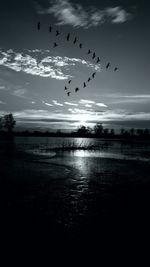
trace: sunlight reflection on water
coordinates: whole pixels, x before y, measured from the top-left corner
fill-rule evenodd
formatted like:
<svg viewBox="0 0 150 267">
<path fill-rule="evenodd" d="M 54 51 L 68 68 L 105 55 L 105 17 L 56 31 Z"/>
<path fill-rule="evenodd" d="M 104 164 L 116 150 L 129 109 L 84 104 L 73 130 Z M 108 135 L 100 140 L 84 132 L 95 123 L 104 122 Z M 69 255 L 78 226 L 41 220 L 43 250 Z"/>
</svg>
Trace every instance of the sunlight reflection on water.
<svg viewBox="0 0 150 267">
<path fill-rule="evenodd" d="M 18 147 L 22 150 L 24 150 L 33 154 L 33 153 L 45 157 L 50 158 L 54 156 L 59 154 L 59 156 L 66 157 L 66 156 L 70 157 L 88 158 L 86 157 L 97 158 L 117 159 L 124 160 L 138 160 L 148 162 L 150 161 L 150 143 L 123 143 L 122 141 L 118 141 L 112 140 L 112 141 L 90 138 L 53 138 L 49 137 L 45 138 L 36 137 L 36 138 L 32 137 L 20 138 L 16 137 L 15 141 Z M 70 150 L 72 147 L 77 149 Z"/>
<path fill-rule="evenodd" d="M 77 150 L 72 152 L 71 151 L 71 155 L 77 157 L 88 157 L 103 158 L 110 158 L 121 159 L 125 159 L 125 155 L 117 153 L 106 152 L 98 151 L 90 151 L 86 150 L 88 151 L 82 150 Z"/>
<path fill-rule="evenodd" d="M 69 156 L 83 158 L 91 157 L 92 158 L 102 158 L 111 159 L 128 160 L 135 160 L 146 161 L 146 162 L 150 161 L 150 158 L 130 153 L 124 153 L 119 151 L 115 152 L 103 151 L 96 150 L 92 151 L 88 150 L 74 150 L 76 151 L 65 152 L 65 154 L 69 154 Z"/>
</svg>

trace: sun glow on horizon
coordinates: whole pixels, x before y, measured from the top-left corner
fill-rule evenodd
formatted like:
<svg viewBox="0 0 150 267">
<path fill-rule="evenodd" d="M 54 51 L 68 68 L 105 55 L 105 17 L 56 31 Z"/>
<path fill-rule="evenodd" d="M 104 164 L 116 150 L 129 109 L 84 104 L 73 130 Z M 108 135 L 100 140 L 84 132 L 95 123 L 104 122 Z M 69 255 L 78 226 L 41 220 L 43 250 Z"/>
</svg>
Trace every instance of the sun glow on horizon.
<svg viewBox="0 0 150 267">
<path fill-rule="evenodd" d="M 85 125 L 86 126 L 90 120 L 91 122 L 93 118 L 92 118 L 90 114 L 76 114 L 75 118 L 76 116 L 76 120 L 78 120 L 77 124 L 80 125 Z"/>
</svg>

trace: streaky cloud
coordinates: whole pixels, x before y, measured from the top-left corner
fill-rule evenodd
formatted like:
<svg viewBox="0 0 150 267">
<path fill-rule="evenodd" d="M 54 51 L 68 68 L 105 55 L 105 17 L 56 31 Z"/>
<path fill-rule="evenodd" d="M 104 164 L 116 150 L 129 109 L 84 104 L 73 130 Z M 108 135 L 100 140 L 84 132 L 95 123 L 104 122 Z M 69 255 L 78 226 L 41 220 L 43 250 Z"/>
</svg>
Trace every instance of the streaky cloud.
<svg viewBox="0 0 150 267">
<path fill-rule="evenodd" d="M 107 105 L 103 103 L 96 103 L 94 104 L 100 107 L 107 107 Z"/>
<path fill-rule="evenodd" d="M 5 86 L 0 86 L 0 90 L 7 90 Z"/>
<path fill-rule="evenodd" d="M 68 111 L 74 114 L 79 114 L 77 115 L 83 114 L 87 114 L 85 115 L 91 114 L 92 115 L 96 115 L 96 112 L 92 110 L 85 109 L 75 108 L 72 109 L 71 107 L 69 110 L 68 108 Z"/>
<path fill-rule="evenodd" d="M 12 95 L 17 96 L 15 97 L 26 98 L 25 96 L 27 92 L 27 90 L 22 88 L 21 89 L 17 89 L 12 92 Z"/>
<path fill-rule="evenodd" d="M 45 104 L 47 106 L 51 106 L 52 108 L 53 105 L 44 101 L 42 101 L 44 105 Z"/>
<path fill-rule="evenodd" d="M 44 8 L 38 4 L 36 4 L 36 10 L 39 15 L 51 14 L 57 19 L 57 25 L 70 25 L 74 27 L 82 27 L 84 28 L 95 27 L 108 22 L 115 24 L 123 23 L 127 21 L 132 18 L 132 14 L 128 13 L 124 8 L 120 6 L 103 8 L 104 9 L 99 9 L 95 7 L 92 6 L 84 7 L 80 4 L 75 4 L 68 0 L 52 0 L 54 1 L 49 1 L 49 6 L 48 8 Z"/>
<path fill-rule="evenodd" d="M 85 107 L 90 108 L 93 106 L 90 104 L 85 104 Z"/>
<path fill-rule="evenodd" d="M 150 94 L 145 94 L 147 93 L 143 94 L 135 94 L 129 95 L 131 94 L 126 95 L 119 93 L 115 93 L 113 94 L 109 94 L 105 95 L 106 97 L 119 98 L 130 98 L 128 99 L 135 98 L 150 98 Z"/>
<path fill-rule="evenodd" d="M 111 99 L 111 104 L 117 104 L 132 103 L 136 104 L 149 103 L 150 101 L 150 94 L 131 94 L 133 95 L 127 94 L 127 95 L 119 93 L 116 93 L 112 94 L 102 95 L 104 96 Z"/>
<path fill-rule="evenodd" d="M 76 108 L 69 108 L 68 113 L 64 113 L 60 112 L 56 113 L 50 110 L 42 109 L 26 109 L 18 111 L 13 112 L 14 117 L 17 122 L 17 124 L 21 125 L 25 123 L 29 123 L 34 125 L 34 128 L 37 124 L 42 126 L 44 121 L 45 122 L 50 122 L 56 125 L 59 125 L 59 123 L 62 123 L 64 128 L 65 128 L 65 124 L 70 125 L 74 122 L 78 123 L 80 126 L 81 122 L 90 123 L 96 124 L 94 123 L 100 122 L 105 123 L 105 122 L 113 124 L 113 122 L 117 122 L 121 125 L 129 123 L 131 124 L 137 122 L 141 123 L 141 121 L 145 122 L 150 123 L 150 113 L 148 112 L 130 112 L 126 110 L 121 109 L 111 110 L 96 112 L 93 110 L 82 109 Z M 0 111 L 0 116 L 4 114 L 8 112 L 1 110 Z"/>
<path fill-rule="evenodd" d="M 78 106 L 78 104 L 68 102 L 64 102 L 64 104 L 72 106 Z"/>
<path fill-rule="evenodd" d="M 90 100 L 80 99 L 79 102 L 79 104 L 84 104 L 82 105 L 87 104 L 95 104 L 95 101 Z"/>
<path fill-rule="evenodd" d="M 53 104 L 58 106 L 62 106 L 64 105 L 58 102 L 56 101 L 58 100 L 52 100 Z"/>
</svg>

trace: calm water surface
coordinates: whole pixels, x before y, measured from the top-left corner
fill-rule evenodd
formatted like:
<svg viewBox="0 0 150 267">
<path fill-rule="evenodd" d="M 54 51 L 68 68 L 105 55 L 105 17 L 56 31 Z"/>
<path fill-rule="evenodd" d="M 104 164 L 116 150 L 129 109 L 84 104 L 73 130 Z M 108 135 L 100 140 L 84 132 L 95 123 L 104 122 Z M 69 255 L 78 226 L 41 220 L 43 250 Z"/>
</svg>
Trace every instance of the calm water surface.
<svg viewBox="0 0 150 267">
<path fill-rule="evenodd" d="M 150 183 L 150 143 L 124 143 L 120 141 L 109 141 L 97 139 L 79 138 L 32 138 L 28 137 L 24 138 L 15 138 L 15 145 L 18 152 L 24 152 L 16 155 L 13 153 L 6 157 L 1 156 L 0 172 L 2 193 L 6 200 L 6 193 L 8 190 L 8 216 L 12 226 L 11 230 L 26 229 L 30 233 L 39 231 L 47 235 L 58 237 L 61 235 L 68 235 L 74 238 L 86 237 L 111 233 L 124 229 L 124 233 L 131 228 L 136 229 L 136 225 L 144 227 L 149 223 Z M 58 149 L 59 148 L 68 148 L 76 146 L 80 148 L 76 150 Z M 82 150 L 81 147 L 87 147 L 90 146 L 89 150 Z"/>
<path fill-rule="evenodd" d="M 150 143 L 139 142 L 133 143 L 125 143 L 121 141 L 111 141 L 103 140 L 92 138 L 58 138 L 48 137 L 44 138 L 38 137 L 17 137 L 15 140 L 16 145 L 22 149 L 23 148 L 31 152 L 38 153 L 44 154 L 48 155 L 49 150 L 61 148 L 71 147 L 71 146 L 75 147 L 80 148 L 80 150 L 70 151 L 69 154 L 70 157 L 90 157 L 107 158 L 137 160 L 150 161 Z M 85 150 L 81 150 L 82 147 L 87 149 Z M 88 151 L 88 146 L 90 148 Z"/>
</svg>

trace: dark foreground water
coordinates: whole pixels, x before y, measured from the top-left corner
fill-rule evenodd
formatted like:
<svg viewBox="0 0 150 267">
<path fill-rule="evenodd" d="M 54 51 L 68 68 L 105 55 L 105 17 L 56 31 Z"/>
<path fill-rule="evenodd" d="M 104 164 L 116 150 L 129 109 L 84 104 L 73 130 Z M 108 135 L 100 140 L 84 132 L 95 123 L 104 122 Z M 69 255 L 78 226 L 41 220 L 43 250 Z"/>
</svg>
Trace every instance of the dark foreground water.
<svg viewBox="0 0 150 267">
<path fill-rule="evenodd" d="M 14 142 L 7 143 L 1 142 L 0 157 L 0 181 L 1 195 L 7 208 L 7 214 L 2 218 L 7 218 L 7 226 L 4 227 L 4 235 L 7 236 L 7 244 L 13 247 L 16 240 L 19 245 L 35 246 L 37 244 L 59 245 L 62 242 L 74 243 L 87 245 L 92 248 L 98 241 L 98 247 L 102 245 L 103 247 L 114 246 L 116 241 L 119 246 L 126 243 L 128 247 L 134 245 L 144 244 L 149 238 L 150 218 L 149 220 L 150 204 L 150 143 L 124 143 L 120 141 L 107 141 L 95 139 L 29 138 L 16 138 Z M 85 150 L 79 149 L 70 151 L 70 147 L 75 145 L 79 148 L 93 145 L 92 150 Z"/>
</svg>

